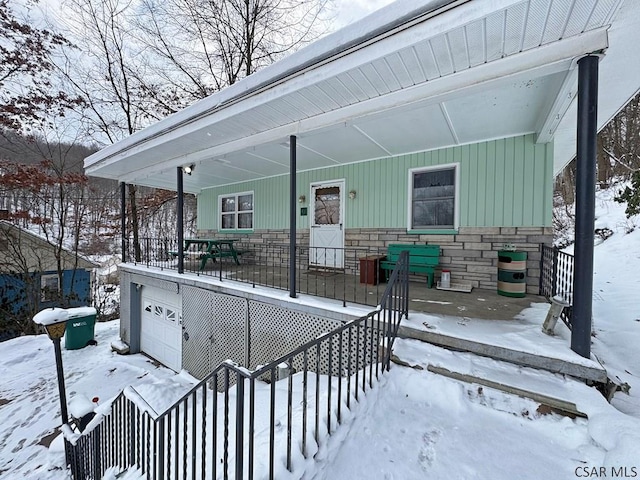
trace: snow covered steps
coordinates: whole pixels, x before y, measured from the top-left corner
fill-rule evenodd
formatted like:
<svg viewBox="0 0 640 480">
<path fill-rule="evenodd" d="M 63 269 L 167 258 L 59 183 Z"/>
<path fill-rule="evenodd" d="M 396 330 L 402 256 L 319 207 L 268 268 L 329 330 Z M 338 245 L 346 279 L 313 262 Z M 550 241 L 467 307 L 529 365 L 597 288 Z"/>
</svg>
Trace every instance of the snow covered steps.
<svg viewBox="0 0 640 480">
<path fill-rule="evenodd" d="M 397 339 L 394 348 L 393 361 L 398 364 L 418 369 L 422 369 L 466 383 L 487 387 L 530 399 L 543 405 L 552 411 L 573 417 L 587 417 L 585 413 L 577 410 L 575 393 L 588 388 L 583 382 L 557 373 L 553 373 L 538 369 L 526 367 L 465 352 L 456 352 L 410 339 Z"/>
<path fill-rule="evenodd" d="M 453 350 L 471 353 L 519 365 L 567 375 L 587 381 L 604 384 L 608 384 L 607 371 L 599 364 L 593 360 L 580 357 L 569 349 L 568 345 L 541 333 L 539 325 L 534 327 L 538 336 L 527 341 L 515 344 L 515 348 L 510 348 L 508 338 L 513 338 L 506 330 L 506 325 L 494 322 L 484 321 L 480 329 L 473 330 L 473 321 L 465 318 L 465 322 L 448 322 L 437 329 L 422 329 L 401 325 L 398 332 L 398 337 L 414 339 Z M 555 340 L 561 344 L 543 347 L 542 342 Z M 493 337 L 485 331 L 488 326 L 496 330 Z M 482 332 L 481 341 L 475 338 L 478 331 Z M 448 327 L 448 331 L 442 331 L 444 326 Z M 490 343 L 491 338 L 495 339 L 495 343 Z M 462 327 L 457 323 L 463 323 Z"/>
</svg>

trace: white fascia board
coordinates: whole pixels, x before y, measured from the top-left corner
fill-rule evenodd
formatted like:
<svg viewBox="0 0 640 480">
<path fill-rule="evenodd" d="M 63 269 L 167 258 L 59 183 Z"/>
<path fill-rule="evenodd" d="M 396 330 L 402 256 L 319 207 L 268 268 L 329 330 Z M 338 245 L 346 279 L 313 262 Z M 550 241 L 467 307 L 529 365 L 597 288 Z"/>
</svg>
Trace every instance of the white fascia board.
<svg viewBox="0 0 640 480">
<path fill-rule="evenodd" d="M 213 125 L 233 116 L 350 70 L 357 66 L 364 65 L 428 38 L 434 37 L 483 18 L 490 13 L 522 2 L 522 0 L 484 0 L 480 2 L 469 2 L 441 13 L 434 12 L 434 16 L 411 28 L 406 25 L 399 27 L 397 33 L 389 33 L 380 40 L 375 39 L 365 44 L 358 45 L 318 64 L 314 64 L 305 69 L 281 80 L 267 85 L 249 96 L 233 102 L 232 99 L 273 78 L 292 65 L 303 64 L 305 49 L 215 94 L 131 136 L 92 155 L 84 161 L 88 175 L 98 173 L 100 168 L 174 139 Z M 334 39 L 331 35 L 317 42 L 322 44 L 317 50 L 326 50 L 330 43 L 324 40 Z M 392 9 L 385 15 L 397 15 L 396 10 Z M 406 2 L 405 8 L 398 13 L 403 13 L 410 2 Z M 423 3 L 430 6 L 432 1 Z M 225 106 L 216 111 L 219 106 Z"/>
<path fill-rule="evenodd" d="M 138 176 L 152 172 L 157 172 L 186 163 L 197 162 L 266 143 L 279 141 L 291 135 L 299 135 L 350 121 L 358 118 L 429 99 L 430 103 L 435 103 L 481 91 L 499 84 L 513 83 L 519 79 L 529 79 L 569 70 L 573 58 L 607 47 L 607 28 L 601 28 L 514 55 L 395 92 L 323 114 L 237 140 L 208 148 L 171 159 L 163 160 L 123 176 L 122 181 L 132 181 Z"/>
</svg>

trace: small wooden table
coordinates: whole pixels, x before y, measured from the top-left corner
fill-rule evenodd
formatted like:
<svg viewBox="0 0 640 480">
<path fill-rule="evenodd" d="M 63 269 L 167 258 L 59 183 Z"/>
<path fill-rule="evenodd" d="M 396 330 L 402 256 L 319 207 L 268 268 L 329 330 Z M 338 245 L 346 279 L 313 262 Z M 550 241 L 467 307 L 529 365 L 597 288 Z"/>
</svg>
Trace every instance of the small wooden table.
<svg viewBox="0 0 640 480">
<path fill-rule="evenodd" d="M 381 267 L 381 261 L 386 259 L 386 255 L 371 255 L 360 258 L 360 283 L 373 285 L 377 285 L 385 276 L 384 272 Z"/>
</svg>

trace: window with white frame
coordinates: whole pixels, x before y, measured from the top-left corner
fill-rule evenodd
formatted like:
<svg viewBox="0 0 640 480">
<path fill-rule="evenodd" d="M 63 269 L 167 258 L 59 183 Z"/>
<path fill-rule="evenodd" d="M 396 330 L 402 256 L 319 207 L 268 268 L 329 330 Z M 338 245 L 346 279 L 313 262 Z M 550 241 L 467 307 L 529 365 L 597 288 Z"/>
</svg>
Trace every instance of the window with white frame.
<svg viewBox="0 0 640 480">
<path fill-rule="evenodd" d="M 451 165 L 413 169 L 409 170 L 409 224 L 411 230 L 438 229 L 456 229 L 456 207 L 457 183 L 457 164 Z"/>
<path fill-rule="evenodd" d="M 48 274 L 44 275 L 41 275 L 41 302 L 48 302 L 57 300 L 59 293 L 60 289 L 59 278 L 57 274 Z"/>
<path fill-rule="evenodd" d="M 254 199 L 253 191 L 241 193 L 220 196 L 220 217 L 219 230 L 226 230 L 253 229 Z"/>
</svg>

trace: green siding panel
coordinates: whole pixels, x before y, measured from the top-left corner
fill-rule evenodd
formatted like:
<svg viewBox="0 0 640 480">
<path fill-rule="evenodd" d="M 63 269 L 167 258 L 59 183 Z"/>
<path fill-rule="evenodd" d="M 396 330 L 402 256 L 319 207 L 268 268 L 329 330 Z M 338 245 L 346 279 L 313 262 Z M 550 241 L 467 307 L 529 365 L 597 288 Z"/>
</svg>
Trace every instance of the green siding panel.
<svg viewBox="0 0 640 480">
<path fill-rule="evenodd" d="M 460 197 L 459 201 L 460 207 L 460 225 L 469 225 L 469 220 L 470 176 L 470 166 L 468 162 L 463 162 L 462 160 L 464 156 L 466 146 L 456 150 L 457 154 L 454 158 L 455 162 L 460 164 L 460 170 L 459 174 L 460 180 L 460 186 L 459 191 Z"/>
<path fill-rule="evenodd" d="M 520 138 L 514 138 L 514 162 L 512 163 L 513 167 L 513 189 L 512 196 L 513 200 L 512 219 L 512 223 L 515 225 L 524 225 L 523 220 L 524 196 L 524 183 L 525 179 L 524 172 L 524 167 L 525 155 L 523 143 Z"/>
<path fill-rule="evenodd" d="M 496 185 L 504 185 L 505 179 L 505 157 L 506 153 L 504 148 L 498 148 L 497 142 L 492 142 L 494 146 L 495 156 L 495 172 L 494 176 Z M 496 188 L 494 191 L 494 200 L 492 206 L 494 214 L 493 215 L 493 223 L 496 225 L 503 225 L 505 216 L 503 207 L 505 200 L 505 195 L 504 188 Z"/>
<path fill-rule="evenodd" d="M 476 208 L 477 212 L 476 219 L 476 225 L 488 225 L 486 215 L 487 211 L 485 199 L 486 199 L 487 184 L 486 165 L 487 160 L 486 153 L 486 143 L 481 144 L 476 144 L 471 147 L 474 152 L 474 158 L 471 159 L 477 164 L 477 181 L 475 182 L 477 185 Z M 494 182 L 494 178 L 489 179 L 492 185 Z"/>
<path fill-rule="evenodd" d="M 533 134 L 399 156 L 308 171 L 298 173 L 296 199 L 305 194 L 306 203 L 295 203 L 299 213 L 301 206 L 309 209 L 308 216 L 298 216 L 298 229 L 308 229 L 311 212 L 311 183 L 334 180 L 345 179 L 345 228 L 407 228 L 407 211 L 408 169 L 455 163 L 459 164 L 460 185 L 459 189 L 460 227 L 520 226 L 551 226 L 553 148 L 551 144 L 535 144 Z M 217 229 L 218 195 L 248 191 L 254 191 L 254 229 L 288 229 L 289 209 L 289 176 L 280 176 L 203 190 L 198 198 L 198 229 Z M 355 200 L 349 199 L 347 193 L 353 189 L 357 192 Z"/>
<path fill-rule="evenodd" d="M 486 145 L 485 166 L 486 164 L 485 170 L 487 183 L 494 182 L 497 184 L 496 173 L 496 147 L 495 142 L 488 142 Z M 491 225 L 495 225 L 495 201 L 496 189 L 491 187 L 491 185 L 486 185 L 484 202 L 485 208 L 485 223 Z"/>
<path fill-rule="evenodd" d="M 481 225 L 482 223 L 478 221 L 477 215 L 478 183 L 478 166 L 475 149 L 475 145 L 468 145 L 463 148 L 463 161 L 469 165 L 469 196 L 467 208 L 469 225 Z"/>
<path fill-rule="evenodd" d="M 504 148 L 505 152 L 504 182 L 502 186 L 504 190 L 504 202 L 501 207 L 504 213 L 503 222 L 504 226 L 510 226 L 514 225 L 514 217 L 513 213 L 514 201 L 514 163 L 516 154 L 515 141 L 511 137 L 510 139 L 506 139 Z"/>
<path fill-rule="evenodd" d="M 534 186 L 534 172 L 535 162 L 534 151 L 530 149 L 524 149 L 524 166 L 523 191 L 523 215 L 522 220 L 523 224 L 533 224 Z"/>
<path fill-rule="evenodd" d="M 546 226 L 552 226 L 553 206 L 553 181 L 548 179 L 554 179 L 553 168 L 553 160 L 554 156 L 553 145 L 552 143 L 547 143 L 545 151 L 544 172 L 542 181 L 540 182 L 544 184 L 544 190 L 543 201 L 545 202 L 540 205 L 541 212 L 542 224 Z"/>
</svg>

